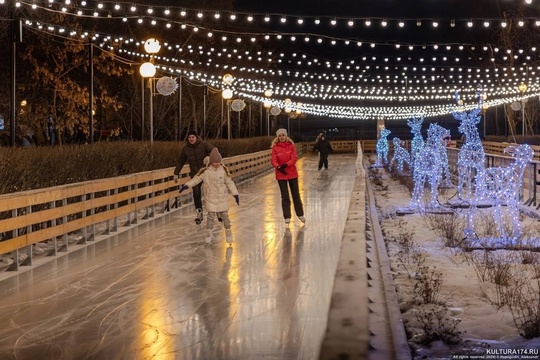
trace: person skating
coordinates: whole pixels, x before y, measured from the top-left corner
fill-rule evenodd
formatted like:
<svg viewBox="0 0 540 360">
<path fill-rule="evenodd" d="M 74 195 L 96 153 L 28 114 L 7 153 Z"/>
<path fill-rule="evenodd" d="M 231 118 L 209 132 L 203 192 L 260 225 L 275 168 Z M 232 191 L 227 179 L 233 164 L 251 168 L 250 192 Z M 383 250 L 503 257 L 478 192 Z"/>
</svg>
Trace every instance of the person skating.
<svg viewBox="0 0 540 360">
<path fill-rule="evenodd" d="M 207 213 L 206 236 L 205 242 L 211 243 L 213 239 L 213 224 L 216 217 L 221 218 L 225 228 L 226 240 L 229 244 L 233 241 L 232 236 L 230 219 L 228 213 L 229 206 L 228 193 L 232 194 L 239 206 L 239 195 L 236 186 L 224 164 L 221 163 L 222 158 L 217 148 L 213 148 L 208 159 L 209 164 L 203 168 L 189 181 L 181 187 L 180 192 L 185 190 L 202 184 L 202 192 L 204 196 L 204 203 Z"/>
<path fill-rule="evenodd" d="M 316 143 L 313 148 L 313 152 L 318 151 L 319 153 L 319 159 L 318 170 L 321 170 L 324 165 L 325 170 L 328 170 L 328 155 L 333 152 L 333 149 L 330 143 L 326 138 L 325 134 L 321 134 L 317 139 L 318 139 Z"/>
<path fill-rule="evenodd" d="M 296 166 L 297 154 L 295 146 L 292 140 L 288 137 L 286 129 L 277 129 L 276 136 L 272 143 L 271 162 L 275 170 L 275 174 L 281 193 L 283 215 L 286 224 L 289 224 L 291 219 L 291 200 L 289 194 L 289 187 L 292 196 L 295 212 L 298 218 L 303 223 L 307 222 L 304 216 L 304 210 L 299 191 L 298 178 L 298 174 Z"/>
<path fill-rule="evenodd" d="M 174 171 L 174 178 L 175 182 L 178 182 L 179 174 L 186 161 L 189 165 L 190 170 L 189 174 L 192 179 L 195 176 L 199 170 L 205 167 L 204 160 L 210 153 L 214 147 L 214 146 L 199 138 L 198 133 L 194 130 L 190 130 L 188 133 L 187 141 L 186 145 L 182 148 L 178 161 Z M 203 219 L 203 213 L 201 195 L 201 185 L 193 186 L 193 199 L 197 214 L 195 221 L 198 224 L 202 223 Z"/>
</svg>

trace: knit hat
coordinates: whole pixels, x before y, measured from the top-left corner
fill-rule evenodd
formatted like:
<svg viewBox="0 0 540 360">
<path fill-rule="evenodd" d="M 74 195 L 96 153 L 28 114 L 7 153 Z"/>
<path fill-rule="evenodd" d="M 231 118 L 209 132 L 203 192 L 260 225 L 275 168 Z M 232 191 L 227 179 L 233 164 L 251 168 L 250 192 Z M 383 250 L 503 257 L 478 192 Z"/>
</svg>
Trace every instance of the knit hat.
<svg viewBox="0 0 540 360">
<path fill-rule="evenodd" d="M 189 130 L 191 131 L 188 131 L 188 136 L 193 135 L 197 137 L 198 137 L 197 131 L 193 130 Z"/>
<path fill-rule="evenodd" d="M 283 135 L 287 136 L 287 132 L 286 129 L 281 128 L 277 130 L 276 135 L 277 136 L 281 135 L 279 134 L 285 134 Z"/>
<path fill-rule="evenodd" d="M 209 157 L 210 164 L 211 163 L 220 163 L 222 159 L 222 157 L 219 151 L 215 146 L 211 151 Z"/>
</svg>

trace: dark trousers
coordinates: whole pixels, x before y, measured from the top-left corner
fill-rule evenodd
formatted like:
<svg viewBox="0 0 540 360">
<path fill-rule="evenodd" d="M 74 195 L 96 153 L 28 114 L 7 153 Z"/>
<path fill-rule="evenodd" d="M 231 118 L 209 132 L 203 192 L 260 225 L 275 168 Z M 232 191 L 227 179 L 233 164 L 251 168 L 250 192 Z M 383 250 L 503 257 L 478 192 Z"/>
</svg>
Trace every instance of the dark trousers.
<svg viewBox="0 0 540 360">
<path fill-rule="evenodd" d="M 320 170 L 323 166 L 324 164 L 325 169 L 328 169 L 328 154 L 319 153 L 319 162 L 318 169 Z"/>
<path fill-rule="evenodd" d="M 292 198 L 296 215 L 299 216 L 303 216 L 304 214 L 303 205 L 300 196 L 298 182 L 298 178 L 288 180 L 278 180 L 278 182 L 281 194 L 283 215 L 285 219 L 291 219 L 291 200 L 289 194 L 289 186 L 292 196 Z"/>
<path fill-rule="evenodd" d="M 196 209 L 202 209 L 202 199 L 201 201 L 202 195 L 202 190 L 201 192 L 202 183 L 200 183 L 197 185 L 192 187 L 193 198 Z"/>
</svg>

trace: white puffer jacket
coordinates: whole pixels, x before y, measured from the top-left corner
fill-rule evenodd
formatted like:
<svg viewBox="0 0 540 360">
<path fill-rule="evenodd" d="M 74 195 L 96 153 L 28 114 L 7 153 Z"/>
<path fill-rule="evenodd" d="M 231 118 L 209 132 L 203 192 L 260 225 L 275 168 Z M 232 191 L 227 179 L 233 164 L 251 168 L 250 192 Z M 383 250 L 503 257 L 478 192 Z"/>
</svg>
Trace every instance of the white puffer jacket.
<svg viewBox="0 0 540 360">
<path fill-rule="evenodd" d="M 189 181 L 185 185 L 191 188 L 196 185 L 202 182 L 202 192 L 204 200 L 204 205 L 207 212 L 217 212 L 228 211 L 229 207 L 229 191 L 233 196 L 238 195 L 238 191 L 233 181 L 223 164 L 217 168 L 209 164 L 207 168 L 202 169 Z"/>
</svg>

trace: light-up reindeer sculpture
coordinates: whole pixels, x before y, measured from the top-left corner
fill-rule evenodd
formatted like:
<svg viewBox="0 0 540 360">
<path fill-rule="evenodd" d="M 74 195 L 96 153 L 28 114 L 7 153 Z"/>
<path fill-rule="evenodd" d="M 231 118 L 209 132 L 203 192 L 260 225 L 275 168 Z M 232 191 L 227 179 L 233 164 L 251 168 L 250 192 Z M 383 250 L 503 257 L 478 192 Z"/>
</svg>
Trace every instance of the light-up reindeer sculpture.
<svg viewBox="0 0 540 360">
<path fill-rule="evenodd" d="M 408 164 L 410 164 L 410 158 L 409 154 L 406 149 L 401 146 L 403 142 L 397 137 L 394 137 L 392 141 L 393 141 L 394 151 L 391 163 L 393 166 L 394 161 L 397 161 L 397 169 L 398 173 L 402 174 L 404 169 L 403 165 L 405 161 Z"/>
<path fill-rule="evenodd" d="M 377 156 L 377 160 L 376 165 L 379 166 L 383 166 L 387 164 L 388 162 L 388 156 L 389 148 L 387 136 L 392 132 L 391 131 L 383 127 L 380 133 L 380 137 L 376 145 Z"/>
<path fill-rule="evenodd" d="M 420 150 L 424 145 L 424 141 L 421 132 L 422 124 L 424 120 L 424 117 L 420 117 L 418 118 L 412 118 L 407 121 L 408 126 L 411 128 L 411 133 L 413 134 L 413 138 L 411 142 L 411 146 L 410 159 L 409 166 L 412 172 L 414 171 L 415 163 L 417 155 Z"/>
<path fill-rule="evenodd" d="M 423 202 L 425 182 L 428 181 L 430 186 L 430 200 L 429 204 L 430 208 L 439 208 L 438 197 L 438 188 L 442 178 L 444 166 L 443 162 L 444 160 L 441 155 L 442 151 L 446 151 L 446 143 L 444 139 L 450 137 L 450 131 L 436 124 L 432 123 L 428 129 L 428 137 L 424 146 L 419 151 L 415 160 L 414 173 L 414 188 L 410 208 L 417 210 L 424 210 L 424 202 Z"/>
<path fill-rule="evenodd" d="M 483 146 L 477 129 L 477 125 L 480 121 L 480 113 L 482 106 L 480 99 L 478 108 L 475 108 L 469 111 L 453 111 L 452 114 L 454 118 L 460 122 L 458 129 L 461 133 L 465 135 L 465 141 L 462 145 L 458 155 L 457 166 L 458 164 L 458 184 L 457 194 L 460 199 L 475 203 L 482 195 L 483 184 L 480 180 L 485 166 L 485 155 Z M 455 97 L 460 104 L 459 96 L 456 91 Z M 481 93 L 479 97 L 481 99 Z"/>
<path fill-rule="evenodd" d="M 510 146 L 504 149 L 504 152 L 511 155 L 515 160 L 507 167 L 497 167 L 485 168 L 482 180 L 485 185 L 483 195 L 483 199 L 489 201 L 493 204 L 492 210 L 495 225 L 502 240 L 514 243 L 522 236 L 522 232 L 519 222 L 519 211 L 518 207 L 520 194 L 525 168 L 534 156 L 534 152 L 529 145 L 524 144 L 517 146 Z M 468 238 L 475 235 L 473 216 L 477 208 L 473 206 L 468 213 L 468 226 L 465 232 Z M 512 232 L 510 236 L 506 232 L 508 220 L 504 218 L 502 208 L 505 204 L 508 215 L 512 224 Z"/>
</svg>

